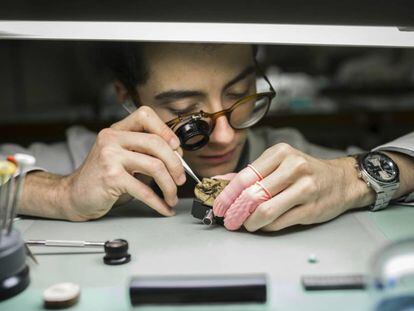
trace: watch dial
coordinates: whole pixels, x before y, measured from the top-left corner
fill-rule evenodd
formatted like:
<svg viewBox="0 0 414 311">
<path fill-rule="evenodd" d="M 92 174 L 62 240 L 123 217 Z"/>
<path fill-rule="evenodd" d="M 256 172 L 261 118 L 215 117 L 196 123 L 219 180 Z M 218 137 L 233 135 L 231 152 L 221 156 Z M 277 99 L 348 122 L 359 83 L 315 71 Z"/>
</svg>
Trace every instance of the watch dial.
<svg viewBox="0 0 414 311">
<path fill-rule="evenodd" d="M 364 168 L 369 174 L 371 176 L 379 181 L 384 182 L 390 182 L 395 180 L 398 176 L 398 169 L 392 160 L 386 156 L 378 153 L 371 153 L 366 156 L 363 161 Z"/>
</svg>

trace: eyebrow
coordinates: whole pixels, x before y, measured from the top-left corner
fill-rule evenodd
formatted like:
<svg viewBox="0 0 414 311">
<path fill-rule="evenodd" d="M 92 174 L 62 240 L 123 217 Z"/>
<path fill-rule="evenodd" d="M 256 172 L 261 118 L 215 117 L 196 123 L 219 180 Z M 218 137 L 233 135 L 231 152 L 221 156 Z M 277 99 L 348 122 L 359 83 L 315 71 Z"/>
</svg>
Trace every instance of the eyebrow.
<svg viewBox="0 0 414 311">
<path fill-rule="evenodd" d="M 162 101 L 163 103 L 167 103 L 178 100 L 191 97 L 205 97 L 207 96 L 205 92 L 194 90 L 167 90 L 169 91 L 162 92 L 158 94 L 153 98 L 158 101 Z M 249 75 L 255 72 L 254 66 L 248 66 L 241 72 L 236 76 L 228 82 L 227 82 L 223 88 L 224 90 L 244 79 Z"/>
<path fill-rule="evenodd" d="M 171 90 L 163 92 L 162 92 L 156 95 L 155 98 L 156 100 L 165 102 L 169 102 L 185 98 L 192 97 L 202 97 L 207 95 L 203 92 L 201 91 L 189 90 Z"/>
<path fill-rule="evenodd" d="M 223 90 L 225 90 L 231 86 L 244 79 L 251 74 L 255 72 L 255 67 L 252 65 L 250 65 L 247 67 L 236 76 L 228 82 L 227 82 L 223 88 Z"/>
</svg>

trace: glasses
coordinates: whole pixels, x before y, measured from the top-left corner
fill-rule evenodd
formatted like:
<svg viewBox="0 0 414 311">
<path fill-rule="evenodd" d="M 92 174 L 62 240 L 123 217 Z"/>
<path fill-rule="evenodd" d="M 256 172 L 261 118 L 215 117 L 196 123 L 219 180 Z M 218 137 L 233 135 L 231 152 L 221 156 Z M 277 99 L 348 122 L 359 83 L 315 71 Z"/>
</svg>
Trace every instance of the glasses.
<svg viewBox="0 0 414 311">
<path fill-rule="evenodd" d="M 177 134 L 180 139 L 183 149 L 190 150 L 196 150 L 204 146 L 209 141 L 209 136 L 214 129 L 217 119 L 225 115 L 231 127 L 236 130 L 240 130 L 248 128 L 256 124 L 265 116 L 269 109 L 272 99 L 276 96 L 276 92 L 268 79 L 260 70 L 256 65 L 257 69 L 269 86 L 269 92 L 265 92 L 249 95 L 237 101 L 229 108 L 213 113 L 209 113 L 202 111 L 195 113 L 189 113 L 181 115 L 165 123 Z"/>
</svg>

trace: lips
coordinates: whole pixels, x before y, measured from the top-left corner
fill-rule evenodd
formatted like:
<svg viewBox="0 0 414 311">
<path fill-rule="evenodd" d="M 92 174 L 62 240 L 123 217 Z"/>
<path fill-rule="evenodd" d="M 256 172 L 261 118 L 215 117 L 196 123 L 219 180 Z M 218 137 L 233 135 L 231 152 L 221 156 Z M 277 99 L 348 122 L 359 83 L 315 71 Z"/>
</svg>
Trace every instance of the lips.
<svg viewBox="0 0 414 311">
<path fill-rule="evenodd" d="M 205 162 L 207 162 L 213 164 L 217 164 L 230 161 L 233 157 L 235 153 L 237 147 L 234 148 L 228 152 L 220 154 L 208 155 L 204 155 L 199 157 Z"/>
</svg>

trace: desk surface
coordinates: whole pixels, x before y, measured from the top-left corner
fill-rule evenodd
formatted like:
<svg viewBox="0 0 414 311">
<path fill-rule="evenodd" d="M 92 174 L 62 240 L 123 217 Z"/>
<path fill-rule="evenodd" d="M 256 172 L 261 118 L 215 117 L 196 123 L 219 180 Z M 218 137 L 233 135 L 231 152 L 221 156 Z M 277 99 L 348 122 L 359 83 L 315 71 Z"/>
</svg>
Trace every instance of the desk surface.
<svg viewBox="0 0 414 311">
<path fill-rule="evenodd" d="M 151 275 L 184 274 L 265 272 L 268 276 L 268 301 L 266 305 L 189 306 L 183 309 L 211 310 L 272 310 L 276 309 L 291 310 L 346 310 L 365 310 L 369 304 L 369 295 L 364 291 L 305 292 L 300 285 L 300 276 L 304 274 L 357 273 L 367 273 L 369 265 L 369 259 L 378 248 L 390 240 L 414 235 L 414 208 L 398 206 L 379 212 L 356 211 L 342 216 L 330 222 L 321 225 L 292 229 L 273 234 L 238 232 L 230 232 L 221 227 L 205 227 L 189 215 L 191 200 L 182 200 L 177 210 L 177 216 L 170 218 L 158 217 L 152 211 L 135 203 L 114 210 L 103 219 L 82 223 L 72 223 L 63 221 L 22 219 L 17 224 L 25 239 L 105 240 L 123 237 L 129 241 L 132 262 L 121 266 L 107 266 L 102 262 L 103 254 L 93 249 L 75 249 L 59 248 L 31 247 L 39 262 L 37 266 L 30 261 L 31 275 L 31 284 L 23 293 L 0 304 L 0 310 L 42 310 L 42 291 L 53 283 L 68 281 L 80 284 L 82 289 L 81 300 L 72 310 L 130 310 L 128 286 L 131 275 Z M 315 254 L 320 262 L 312 264 L 307 261 L 309 254 Z M 182 310 L 182 307 L 164 307 L 160 310 Z M 140 309 L 153 310 L 158 308 L 148 306 Z"/>
</svg>

